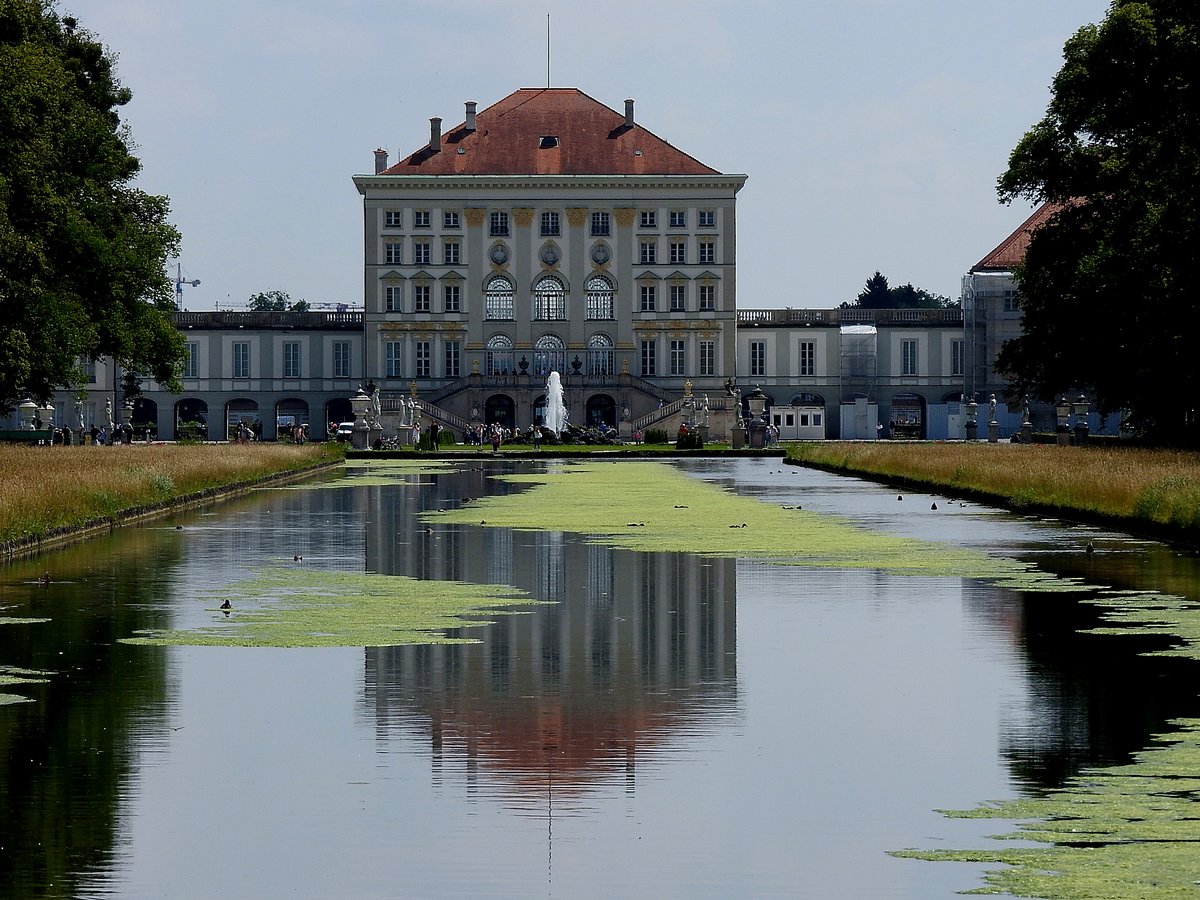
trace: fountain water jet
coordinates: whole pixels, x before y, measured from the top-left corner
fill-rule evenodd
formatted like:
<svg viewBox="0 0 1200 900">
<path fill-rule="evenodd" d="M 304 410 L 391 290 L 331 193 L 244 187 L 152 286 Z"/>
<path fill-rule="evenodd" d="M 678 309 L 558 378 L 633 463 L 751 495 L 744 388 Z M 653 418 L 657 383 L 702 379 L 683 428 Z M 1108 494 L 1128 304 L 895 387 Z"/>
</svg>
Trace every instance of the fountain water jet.
<svg viewBox="0 0 1200 900">
<path fill-rule="evenodd" d="M 547 397 L 545 425 L 558 437 L 565 428 L 567 423 L 567 412 L 563 400 L 563 390 L 559 373 L 552 370 L 547 380 L 546 387 Z"/>
</svg>

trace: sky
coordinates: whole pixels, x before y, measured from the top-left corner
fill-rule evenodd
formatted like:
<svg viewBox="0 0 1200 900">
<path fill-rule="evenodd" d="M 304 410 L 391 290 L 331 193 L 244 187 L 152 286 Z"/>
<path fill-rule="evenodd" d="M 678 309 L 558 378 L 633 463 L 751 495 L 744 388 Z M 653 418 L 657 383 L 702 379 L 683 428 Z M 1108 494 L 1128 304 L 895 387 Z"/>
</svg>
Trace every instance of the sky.
<svg viewBox="0 0 1200 900">
<path fill-rule="evenodd" d="M 118 57 L 118 77 L 134 96 L 122 112 L 143 167 L 136 186 L 169 197 L 183 247 L 169 272 L 202 284 L 183 288 L 186 309 L 243 308 L 251 294 L 277 289 L 314 304 L 363 304 L 362 204 L 351 177 L 373 171 L 373 150 L 383 147 L 393 163 L 428 142 L 430 116 L 441 116 L 446 131 L 462 121 L 465 100 L 485 108 L 518 88 L 547 85 L 547 15 L 550 23 L 549 84 L 577 88 L 623 115 L 625 98 L 635 99 L 638 123 L 718 171 L 749 176 L 738 197 L 737 286 L 739 308 L 830 307 L 854 298 L 877 269 L 894 285 L 906 284 L 958 299 L 961 277 L 1029 216 L 1029 203 L 1000 204 L 994 186 L 1019 138 L 1043 116 L 1065 41 L 1081 26 L 1103 20 L 1109 0 L 838 0 L 815 3 L 808 0 L 610 0 L 604 4 L 559 0 L 58 0 L 58 12 L 75 16 Z"/>
</svg>

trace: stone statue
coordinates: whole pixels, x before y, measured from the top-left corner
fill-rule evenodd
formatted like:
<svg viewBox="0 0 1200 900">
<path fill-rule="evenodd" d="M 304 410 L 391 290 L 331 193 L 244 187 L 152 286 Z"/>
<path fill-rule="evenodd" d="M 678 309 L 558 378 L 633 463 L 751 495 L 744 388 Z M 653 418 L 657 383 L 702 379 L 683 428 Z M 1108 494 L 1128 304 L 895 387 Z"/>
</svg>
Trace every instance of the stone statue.
<svg viewBox="0 0 1200 900">
<path fill-rule="evenodd" d="M 706 393 L 702 397 L 703 425 L 707 426 L 709 423 L 709 399 Z"/>
<path fill-rule="evenodd" d="M 376 386 L 371 396 L 372 402 L 371 406 L 373 418 L 376 423 L 381 419 L 381 404 L 378 386 L 377 388 Z"/>
<path fill-rule="evenodd" d="M 1030 404 L 1028 395 L 1025 395 L 1022 400 L 1022 425 L 1026 425 L 1030 424 Z"/>
<path fill-rule="evenodd" d="M 111 398 L 106 398 L 105 405 L 105 419 L 110 433 L 114 426 L 112 401 Z"/>
<path fill-rule="evenodd" d="M 997 422 L 996 418 L 997 402 L 995 394 L 991 394 L 989 400 L 989 424 L 993 424 Z"/>
</svg>

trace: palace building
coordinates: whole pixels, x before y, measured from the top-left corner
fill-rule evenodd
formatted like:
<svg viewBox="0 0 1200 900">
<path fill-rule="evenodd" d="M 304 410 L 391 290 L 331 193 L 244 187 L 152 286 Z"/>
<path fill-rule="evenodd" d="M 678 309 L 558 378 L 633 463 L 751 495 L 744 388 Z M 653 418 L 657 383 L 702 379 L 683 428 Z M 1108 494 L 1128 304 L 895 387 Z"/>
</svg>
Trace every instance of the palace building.
<svg viewBox="0 0 1200 900">
<path fill-rule="evenodd" d="M 349 398 L 362 384 L 379 387 L 385 434 L 402 420 L 406 399 L 416 397 L 426 415 L 459 434 L 478 422 L 524 428 L 543 419 L 548 375 L 559 372 L 570 423 L 616 427 L 624 436 L 649 427 L 677 427 L 688 390 L 710 418 L 710 438 L 728 440 L 740 395 L 760 388 L 784 439 L 905 437 L 947 439 L 964 437 L 964 393 L 984 405 L 992 392 L 1000 396 L 1000 433 L 1010 436 L 1020 424 L 1020 409 L 1003 406 L 1004 383 L 991 369 L 999 345 L 1021 327 L 1013 269 L 1044 212 L 1040 210 L 964 277 L 962 310 L 758 309 L 738 302 L 736 290 L 737 196 L 748 176 L 717 172 L 638 123 L 631 99 L 619 113 L 574 88 L 525 88 L 481 110 L 467 101 L 462 122 L 446 129 L 434 116 L 428 142 L 392 164 L 387 150 L 375 150 L 373 172 L 352 177 L 363 203 L 363 309 L 332 312 L 176 312 L 190 352 L 180 396 L 147 381 L 127 408 L 111 359 L 86 365 L 87 383 L 62 390 L 54 400 L 54 424 L 105 425 L 105 406 L 164 440 L 200 426 L 210 439 L 226 438 L 244 422 L 269 439 L 299 423 L 317 440 L 351 416 Z"/>
</svg>

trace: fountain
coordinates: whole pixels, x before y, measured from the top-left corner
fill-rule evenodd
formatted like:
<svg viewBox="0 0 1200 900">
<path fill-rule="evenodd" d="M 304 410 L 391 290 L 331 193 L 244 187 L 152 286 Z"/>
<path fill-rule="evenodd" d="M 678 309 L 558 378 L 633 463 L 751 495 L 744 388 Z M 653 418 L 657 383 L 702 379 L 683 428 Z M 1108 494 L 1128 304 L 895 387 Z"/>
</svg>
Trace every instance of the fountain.
<svg viewBox="0 0 1200 900">
<path fill-rule="evenodd" d="M 547 397 L 545 425 L 558 437 L 567 425 L 567 413 L 563 400 L 563 390 L 559 373 L 552 370 L 547 380 L 546 387 Z"/>
</svg>

